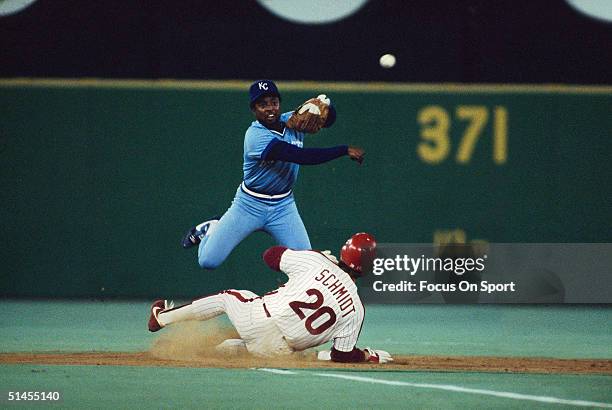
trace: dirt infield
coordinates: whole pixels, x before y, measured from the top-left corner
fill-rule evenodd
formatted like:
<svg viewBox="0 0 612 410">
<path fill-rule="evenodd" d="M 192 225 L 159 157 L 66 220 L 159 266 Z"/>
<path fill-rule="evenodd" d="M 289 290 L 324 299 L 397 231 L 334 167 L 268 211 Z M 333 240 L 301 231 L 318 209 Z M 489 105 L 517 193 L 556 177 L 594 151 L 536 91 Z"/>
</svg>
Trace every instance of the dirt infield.
<svg viewBox="0 0 612 410">
<path fill-rule="evenodd" d="M 396 356 L 394 363 L 381 365 L 367 364 L 344 364 L 318 361 L 313 354 L 307 354 L 291 359 L 260 359 L 249 357 L 202 357 L 192 360 L 173 360 L 156 357 L 150 352 L 127 353 L 123 352 L 82 352 L 78 353 L 0 353 L 0 364 L 76 365 L 135 366 L 166 367 L 247 368 L 263 367 L 274 368 L 299 368 L 344 369 L 410 371 L 424 370 L 439 371 L 531 373 L 556 374 L 603 374 L 612 375 L 612 360 L 566 359 L 499 357 L 447 356 Z"/>
<path fill-rule="evenodd" d="M 210 321 L 204 325 L 193 322 L 184 323 L 165 330 L 153 342 L 149 350 L 141 352 L 82 352 L 0 353 L 0 364 L 72 365 L 109 366 L 187 367 L 194 368 L 296 368 L 319 369 L 343 369 L 391 371 L 499 372 L 518 373 L 563 374 L 597 374 L 612 375 L 612 359 L 567 359 L 512 357 L 394 355 L 394 362 L 382 365 L 362 363 L 356 364 L 347 364 L 319 361 L 314 352 L 294 353 L 291 357 L 273 358 L 256 358 L 247 354 L 222 354 L 215 350 L 215 346 L 224 340 L 238 337 L 234 329 L 223 325 L 218 322 Z"/>
</svg>

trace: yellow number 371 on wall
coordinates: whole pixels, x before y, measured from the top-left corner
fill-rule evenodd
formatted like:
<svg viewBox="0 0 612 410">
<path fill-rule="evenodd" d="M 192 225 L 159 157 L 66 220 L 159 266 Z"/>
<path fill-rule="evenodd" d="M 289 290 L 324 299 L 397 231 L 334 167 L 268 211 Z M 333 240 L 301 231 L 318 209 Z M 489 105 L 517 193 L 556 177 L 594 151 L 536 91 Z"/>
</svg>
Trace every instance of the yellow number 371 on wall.
<svg viewBox="0 0 612 410">
<path fill-rule="evenodd" d="M 422 161 L 431 164 L 439 164 L 449 157 L 451 149 L 451 140 L 450 136 L 451 118 L 448 112 L 442 106 L 431 105 L 423 108 L 417 113 L 417 120 L 421 127 L 420 133 L 421 141 L 417 147 L 417 152 Z M 458 105 L 454 116 L 459 120 L 468 122 L 456 153 L 456 162 L 462 164 L 466 164 L 470 162 L 477 142 L 491 115 L 488 107 L 477 105 Z M 508 134 L 508 113 L 506 107 L 497 106 L 492 109 L 493 122 L 492 159 L 498 165 L 506 164 L 508 152 L 507 146 Z"/>
</svg>

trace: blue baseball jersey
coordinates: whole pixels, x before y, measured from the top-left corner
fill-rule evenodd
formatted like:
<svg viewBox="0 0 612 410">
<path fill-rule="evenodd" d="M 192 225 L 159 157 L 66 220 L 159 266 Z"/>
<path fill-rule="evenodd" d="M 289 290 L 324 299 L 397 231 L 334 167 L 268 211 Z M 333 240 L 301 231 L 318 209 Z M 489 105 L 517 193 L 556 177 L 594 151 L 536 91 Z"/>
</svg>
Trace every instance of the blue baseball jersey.
<svg viewBox="0 0 612 410">
<path fill-rule="evenodd" d="M 268 161 L 262 160 L 262 155 L 272 140 L 277 139 L 302 148 L 303 146 L 304 133 L 285 127 L 282 134 L 267 128 L 255 120 L 245 132 L 243 164 L 243 178 L 248 188 L 260 193 L 271 195 L 281 194 L 290 190 L 296 182 L 299 170 L 299 164 L 281 161 Z M 286 122 L 293 112 L 287 112 L 280 115 L 280 121 Z"/>
</svg>

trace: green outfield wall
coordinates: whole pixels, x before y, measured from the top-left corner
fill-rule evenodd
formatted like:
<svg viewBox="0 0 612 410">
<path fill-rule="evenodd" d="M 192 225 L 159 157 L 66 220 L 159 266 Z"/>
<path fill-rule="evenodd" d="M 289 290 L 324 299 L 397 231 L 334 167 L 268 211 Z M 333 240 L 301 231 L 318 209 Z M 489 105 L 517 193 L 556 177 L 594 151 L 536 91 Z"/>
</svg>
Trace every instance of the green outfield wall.
<svg viewBox="0 0 612 410">
<path fill-rule="evenodd" d="M 1 296 L 6 297 L 194 297 L 231 287 L 261 292 L 275 287 L 283 278 L 265 268 L 259 255 L 274 241 L 261 231 L 244 240 L 216 272 L 199 269 L 194 250 L 182 250 L 179 240 L 189 226 L 228 208 L 242 177 L 243 134 L 252 120 L 246 96 L 247 83 L 57 81 L 18 81 L 0 80 L 0 132 Z M 296 200 L 314 247 L 335 250 L 354 231 L 372 231 L 380 242 L 484 241 L 495 242 L 610 242 L 612 229 L 612 87 L 526 86 L 426 86 L 399 84 L 345 84 L 279 83 L 286 111 L 309 97 L 324 91 L 334 100 L 339 119 L 332 128 L 306 138 L 306 147 L 325 146 L 347 143 L 364 147 L 367 153 L 363 167 L 344 158 L 319 166 L 302 166 L 295 190 Z"/>
</svg>

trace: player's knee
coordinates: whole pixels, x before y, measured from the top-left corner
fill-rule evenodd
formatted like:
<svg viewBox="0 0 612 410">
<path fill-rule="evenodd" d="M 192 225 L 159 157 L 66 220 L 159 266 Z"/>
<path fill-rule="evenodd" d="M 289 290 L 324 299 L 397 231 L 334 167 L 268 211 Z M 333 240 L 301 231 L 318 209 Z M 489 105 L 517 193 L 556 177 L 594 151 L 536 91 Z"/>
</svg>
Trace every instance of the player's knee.
<svg viewBox="0 0 612 410">
<path fill-rule="evenodd" d="M 203 255 L 205 256 L 202 256 L 198 257 L 198 262 L 200 267 L 204 269 L 211 270 L 215 269 L 220 265 L 222 261 Z"/>
</svg>

